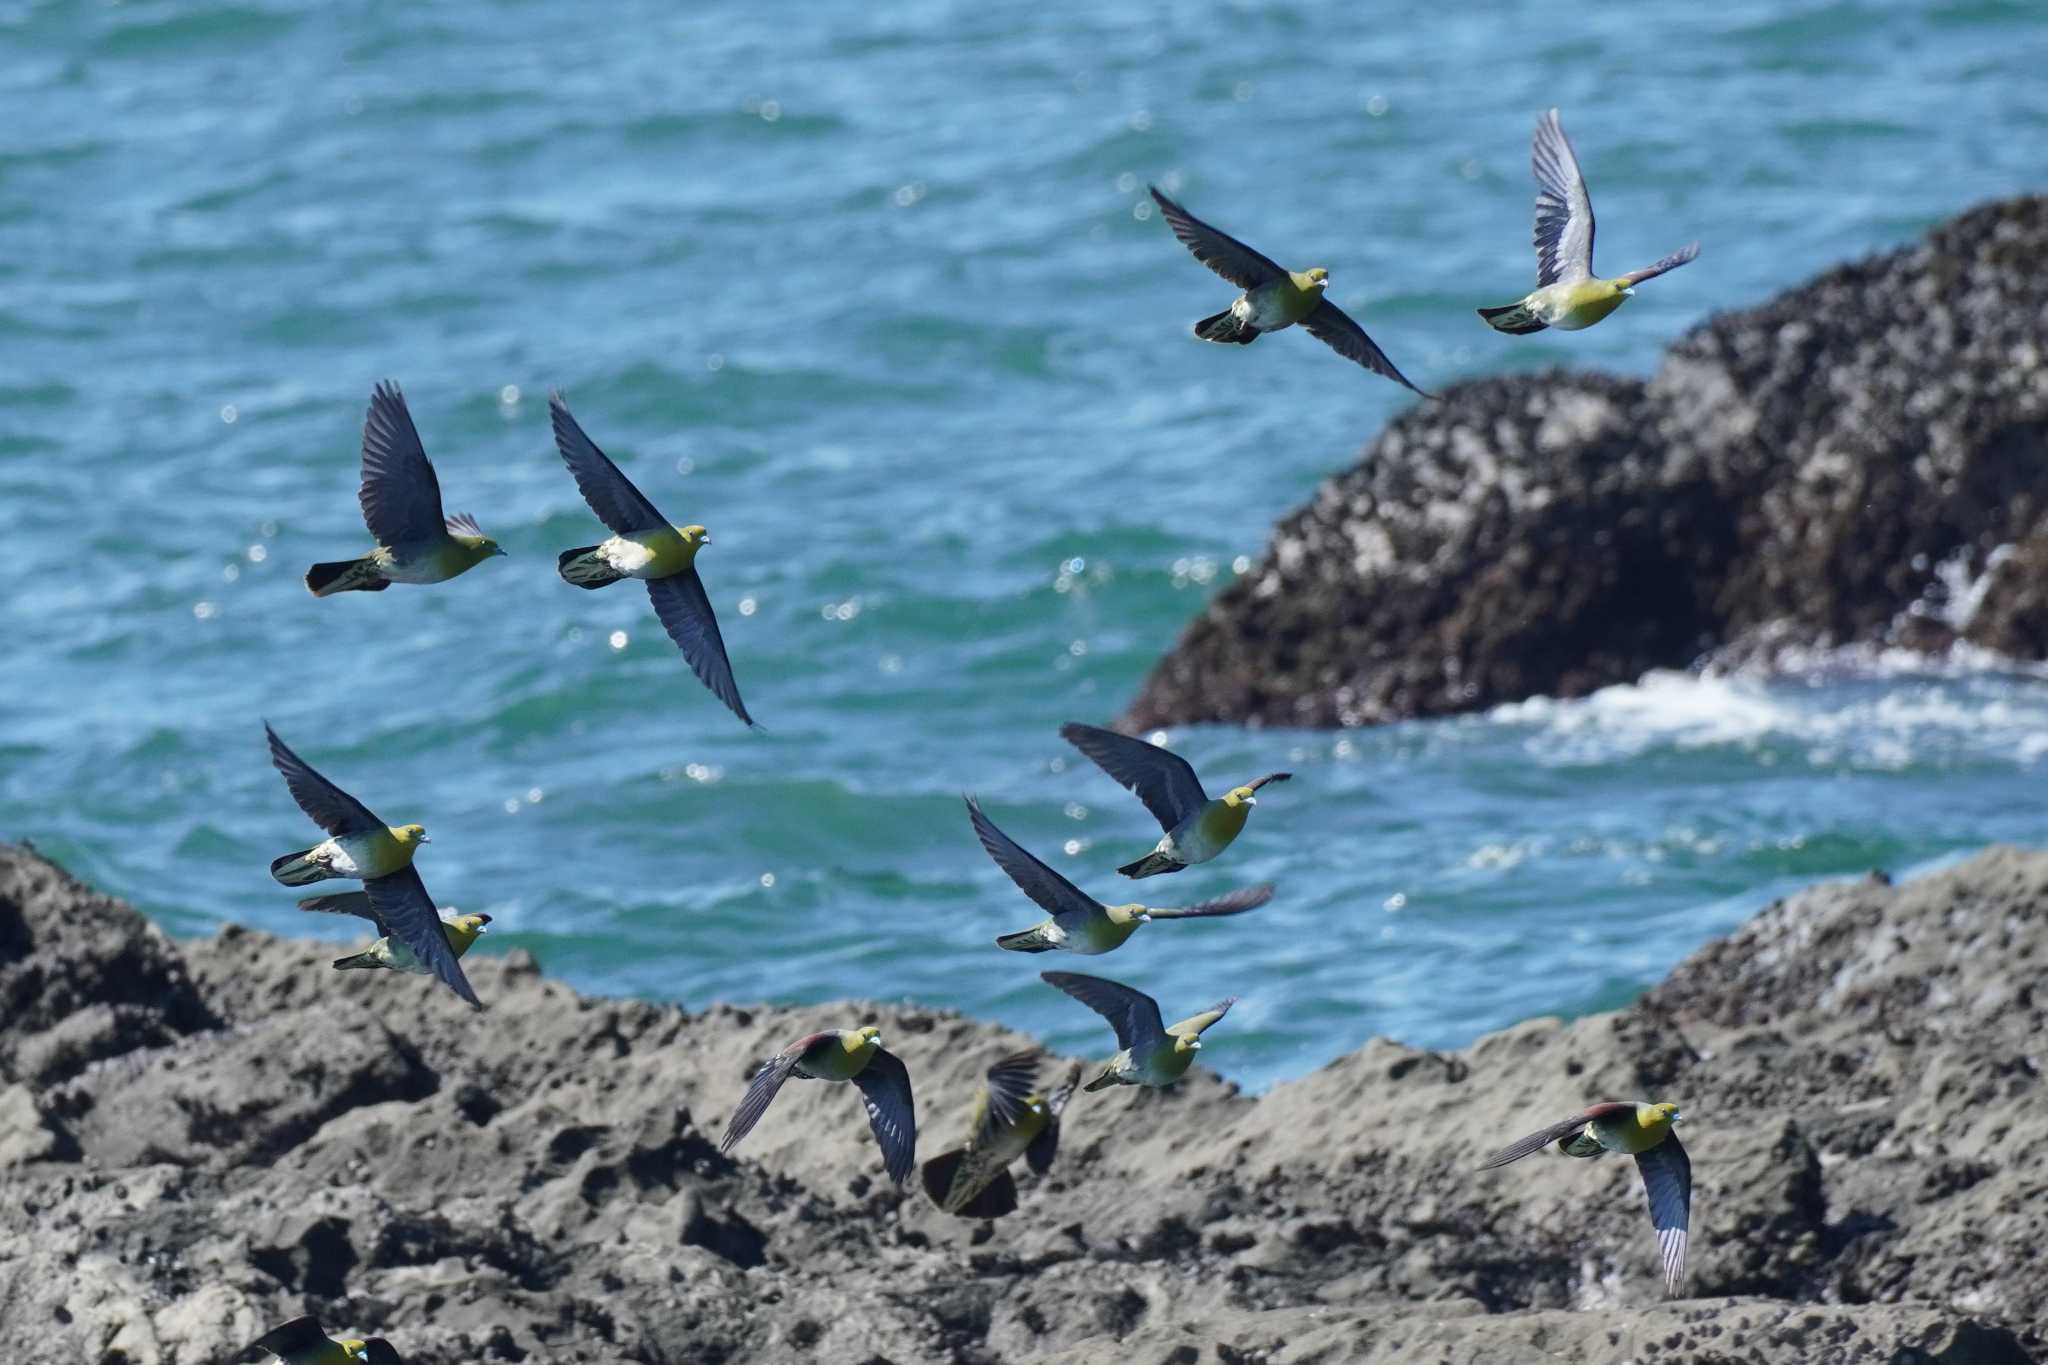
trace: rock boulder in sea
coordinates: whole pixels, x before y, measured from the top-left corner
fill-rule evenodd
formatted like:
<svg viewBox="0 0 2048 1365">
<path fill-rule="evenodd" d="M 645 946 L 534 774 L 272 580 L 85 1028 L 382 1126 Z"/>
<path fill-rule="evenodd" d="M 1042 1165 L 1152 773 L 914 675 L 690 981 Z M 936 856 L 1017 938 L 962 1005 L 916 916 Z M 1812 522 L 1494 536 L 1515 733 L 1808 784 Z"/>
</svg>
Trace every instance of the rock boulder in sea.
<svg viewBox="0 0 2048 1365">
<path fill-rule="evenodd" d="M 1756 309 L 1717 315 L 1679 340 L 1650 381 L 1552 371 L 1476 380 L 1406 412 L 1277 528 L 1258 562 L 1214 599 L 1155 668 L 1121 720 L 1127 729 L 1207 721 L 1330 727 L 1460 712 L 1536 695 L 1568 696 L 1708 659 L 1764 663 L 1848 645 L 1944 650 L 1959 639 L 2026 659 L 2048 658 L 2048 269 L 2048 196 L 1989 203 L 1950 222 L 1913 247 L 1834 270 Z"/>
</svg>

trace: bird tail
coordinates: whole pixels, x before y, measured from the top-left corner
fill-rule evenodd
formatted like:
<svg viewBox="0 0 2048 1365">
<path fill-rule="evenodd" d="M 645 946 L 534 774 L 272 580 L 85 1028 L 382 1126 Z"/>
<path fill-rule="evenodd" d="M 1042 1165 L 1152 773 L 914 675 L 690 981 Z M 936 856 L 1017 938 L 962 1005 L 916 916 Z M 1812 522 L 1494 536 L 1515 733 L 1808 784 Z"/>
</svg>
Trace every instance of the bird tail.
<svg viewBox="0 0 2048 1365">
<path fill-rule="evenodd" d="M 1218 343 L 1248 345 L 1260 335 L 1260 329 L 1243 319 L 1231 308 L 1197 322 L 1192 329 L 1198 339 Z"/>
<path fill-rule="evenodd" d="M 1036 927 L 1032 929 L 998 936 L 995 940 L 996 946 L 1008 950 L 1029 953 L 1039 953 L 1053 950 L 1054 945 L 1047 941 L 1042 931 Z"/>
<path fill-rule="evenodd" d="M 1547 327 L 1524 302 L 1511 305 L 1476 310 L 1489 326 L 1500 332 L 1518 335 L 1529 334 L 1543 330 Z"/>
<path fill-rule="evenodd" d="M 315 597 L 324 597 L 347 591 L 382 591 L 390 585 L 371 558 L 357 560 L 316 563 L 305 573 L 305 584 Z"/>
<path fill-rule="evenodd" d="M 927 1161 L 921 1168 L 921 1180 L 928 1197 L 940 1208 L 968 1219 L 994 1219 L 1014 1212 L 1018 1205 L 1016 1184 L 1007 1170 L 999 1170 L 993 1180 L 967 1200 L 949 1208 L 948 1201 L 966 1154 L 965 1149 L 954 1149 Z"/>
<path fill-rule="evenodd" d="M 564 551 L 558 559 L 559 573 L 565 581 L 586 589 L 596 589 L 618 581 L 625 576 L 613 568 L 598 555 L 599 546 L 590 546 Z"/>
<path fill-rule="evenodd" d="M 336 969 L 373 969 L 382 966 L 368 951 L 333 960 L 332 966 Z"/>
<path fill-rule="evenodd" d="M 301 886 L 333 878 L 338 875 L 310 857 L 314 850 L 311 848 L 277 858 L 271 863 L 271 873 L 276 880 L 287 886 Z"/>
<path fill-rule="evenodd" d="M 1162 853 L 1155 851 L 1142 858 L 1117 869 L 1121 875 L 1135 879 L 1177 872 L 1183 869 L 1185 865 L 1176 861 Z"/>
</svg>

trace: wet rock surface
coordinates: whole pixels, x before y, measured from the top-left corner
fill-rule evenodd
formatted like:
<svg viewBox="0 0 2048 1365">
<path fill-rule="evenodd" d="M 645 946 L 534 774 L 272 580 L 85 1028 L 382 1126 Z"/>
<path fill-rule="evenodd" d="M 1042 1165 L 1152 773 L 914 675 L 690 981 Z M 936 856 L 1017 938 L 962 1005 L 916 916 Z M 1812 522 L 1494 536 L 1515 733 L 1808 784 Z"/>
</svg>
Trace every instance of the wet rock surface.
<svg viewBox="0 0 2048 1365">
<path fill-rule="evenodd" d="M 299 1313 L 392 1338 L 408 1361 L 1173 1362 L 1861 1361 L 2026 1363 L 2048 1352 L 2048 1113 L 2038 1050 L 2048 1031 L 2048 855 L 2000 849 L 1899 887 L 1874 877 L 1793 895 L 1692 957 L 1633 1008 L 1569 1022 L 1535 1020 L 1445 1054 L 1379 1041 L 1253 1100 L 1200 1068 L 1171 1092 L 1079 1096 L 1049 1177 L 1020 1176 L 1022 1208 L 994 1225 L 956 1220 L 888 1184 L 850 1088 L 793 1083 L 732 1160 L 716 1144 L 753 1064 L 814 1027 L 877 1021 L 916 1083 L 922 1156 L 954 1143 L 981 1069 L 1029 1040 L 958 1016 L 897 1006 L 686 1010 L 582 997 L 543 976 L 525 953 L 470 961 L 485 1016 L 419 978 L 327 970 L 331 945 L 236 931 L 181 945 L 24 849 L 0 847 L 0 1320 L 18 1361 L 172 1365 L 222 1360 L 269 1325 Z M 1677 1099 L 1696 1178 L 1690 1298 L 1662 1300 L 1644 1199 L 1631 1163 L 1541 1157 L 1482 1175 L 1471 1168 L 1498 1142 L 1604 1097 Z"/>
<path fill-rule="evenodd" d="M 1477 380 L 1406 412 L 1277 528 L 1258 562 L 1210 603 L 1153 671 L 1122 719 L 1128 729 L 1208 720 L 1327 727 L 1460 712 L 1537 695 L 1568 697 L 1706 659 L 1764 663 L 1852 645 L 1943 651 L 1960 640 L 2025 659 L 2048 658 L 2048 271 L 2048 196 L 1983 205 L 1938 229 L 1917 246 L 1839 268 L 1758 308 L 1718 315 L 1678 340 L 1650 381 L 1554 371 Z"/>
</svg>

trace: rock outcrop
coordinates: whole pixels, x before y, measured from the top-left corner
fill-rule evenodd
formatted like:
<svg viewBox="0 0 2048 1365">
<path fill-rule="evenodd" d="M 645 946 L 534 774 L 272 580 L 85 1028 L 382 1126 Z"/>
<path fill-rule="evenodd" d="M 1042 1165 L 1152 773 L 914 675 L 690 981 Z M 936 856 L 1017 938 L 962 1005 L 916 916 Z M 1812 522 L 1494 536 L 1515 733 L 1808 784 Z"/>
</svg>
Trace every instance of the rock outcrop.
<svg viewBox="0 0 2048 1365">
<path fill-rule="evenodd" d="M 1938 229 L 1918 246 L 1835 270 L 1759 308 L 1716 316 L 1679 340 L 1651 381 L 1555 372 L 1478 380 L 1404 414 L 1275 532 L 1259 562 L 1212 601 L 1146 681 L 1122 720 L 1131 729 L 1204 720 L 1331 727 L 1458 712 L 1537 695 L 1569 696 L 1710 658 L 1770 663 L 1782 654 L 1865 644 L 1943 650 L 1959 639 L 2019 658 L 2048 658 L 2048 271 L 2048 196 L 1987 204 Z"/>
<path fill-rule="evenodd" d="M 390 1337 L 409 1362 L 1082 1362 L 1747 1361 L 2024 1365 L 2048 1348 L 2048 1105 L 2038 1053 L 2048 1029 L 2048 854 L 1998 850 L 1900 887 L 1874 877 L 1794 895 L 1690 959 L 1632 1009 L 1566 1023 L 1538 1019 L 1448 1054 L 1380 1041 L 1254 1100 L 1199 1069 L 1174 1091 L 1079 1096 L 1050 1176 L 1023 1178 L 1020 1212 L 993 1225 L 956 1220 L 886 1183 L 855 1097 L 844 1088 L 793 1084 L 733 1160 L 716 1143 L 752 1064 L 810 1027 L 875 1018 L 914 1075 L 925 1156 L 954 1141 L 979 1071 L 1026 1039 L 952 1015 L 892 1006 L 684 1010 L 576 996 L 519 954 L 470 962 L 485 1016 L 422 979 L 326 970 L 327 947 L 235 930 L 181 945 L 23 849 L 0 847 L 0 1331 L 25 1365 L 185 1365 L 224 1360 L 267 1325 L 302 1312 Z M 1478 1175 L 1479 1155 L 1509 1136 L 1607 1095 L 1681 1100 L 1696 1177 L 1691 1298 L 1663 1302 L 1644 1202 L 1630 1162 L 1541 1159 Z"/>
</svg>

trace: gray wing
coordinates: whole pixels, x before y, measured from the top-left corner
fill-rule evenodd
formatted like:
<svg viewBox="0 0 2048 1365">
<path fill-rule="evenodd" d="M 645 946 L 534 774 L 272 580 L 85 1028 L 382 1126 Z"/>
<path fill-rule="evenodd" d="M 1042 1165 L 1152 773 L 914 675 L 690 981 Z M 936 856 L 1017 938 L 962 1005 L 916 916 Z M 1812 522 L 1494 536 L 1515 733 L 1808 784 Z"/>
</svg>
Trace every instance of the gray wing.
<svg viewBox="0 0 2048 1365">
<path fill-rule="evenodd" d="M 1691 261 L 1698 255 L 1699 243 L 1693 242 L 1662 258 L 1650 266 L 1631 272 L 1619 277 L 1627 288 L 1668 272 Z"/>
<path fill-rule="evenodd" d="M 282 775 L 295 802 L 321 829 L 334 836 L 359 833 L 384 827 L 384 822 L 361 803 L 320 774 L 289 748 L 266 722 L 265 729 L 271 762 Z"/>
<path fill-rule="evenodd" d="M 1034 1089 L 1039 1065 L 1039 1053 L 1035 1050 L 1027 1050 L 1003 1058 L 989 1068 L 985 1074 L 988 1105 L 982 1131 L 975 1135 L 977 1142 L 985 1141 L 990 1132 L 1013 1125 L 1023 1110 L 1024 1102 Z"/>
<path fill-rule="evenodd" d="M 450 944 L 438 913 L 416 869 L 410 865 L 397 872 L 364 881 L 363 886 L 375 913 L 389 926 L 388 932 L 405 944 L 439 979 L 476 1010 L 484 1008 L 467 979 Z"/>
<path fill-rule="evenodd" d="M 647 579 L 647 590 L 659 620 L 699 679 L 750 728 L 755 724 L 742 701 L 715 615 L 698 572 L 693 566 L 667 578 Z"/>
<path fill-rule="evenodd" d="M 1690 1159 L 1674 1131 L 1658 1145 L 1636 1155 L 1635 1159 L 1644 1183 L 1657 1236 L 1667 1293 L 1675 1296 L 1681 1293 L 1685 1280 L 1685 1259 L 1688 1240 L 1691 1187 Z"/>
<path fill-rule="evenodd" d="M 1568 1136 L 1593 1119 L 1633 1106 L 1623 1102 L 1603 1102 L 1521 1138 L 1497 1151 L 1480 1164 L 1479 1169 L 1489 1169 L 1516 1161 Z"/>
<path fill-rule="evenodd" d="M 1065 914 L 1091 915 L 1099 911 L 1099 903 L 1081 891 L 1060 874 L 1013 841 L 985 815 L 973 797 L 965 797 L 973 826 L 981 844 L 991 858 L 1030 899 L 1055 917 Z"/>
<path fill-rule="evenodd" d="M 389 937 L 392 932 L 390 924 L 378 911 L 366 892 L 356 891 L 315 896 L 299 900 L 297 904 L 302 911 L 352 915 L 371 921 L 380 937 Z"/>
<path fill-rule="evenodd" d="M 438 482 L 397 384 L 384 380 L 373 391 L 363 435 L 360 501 L 367 529 L 380 546 L 438 540 L 446 531 Z"/>
<path fill-rule="evenodd" d="M 1342 356 L 1427 398 L 1436 396 L 1418 388 L 1402 374 L 1357 323 L 1325 297 L 1302 322 L 1303 327 Z"/>
<path fill-rule="evenodd" d="M 550 395 L 550 414 L 557 447 L 590 508 L 615 535 L 654 530 L 670 524 L 583 431 L 569 412 L 559 392 Z"/>
<path fill-rule="evenodd" d="M 1182 908 L 1148 908 L 1148 914 L 1154 919 L 1174 919 L 1225 916 L 1243 913 L 1259 907 L 1270 901 L 1275 892 L 1274 886 L 1269 883 L 1238 890 Z"/>
<path fill-rule="evenodd" d="M 1287 274 L 1283 268 L 1257 251 L 1193 216 L 1155 187 L 1147 187 L 1175 235 L 1201 263 L 1226 280 L 1242 289 L 1250 290 Z"/>
<path fill-rule="evenodd" d="M 754 1074 L 742 1099 L 729 1119 L 719 1144 L 720 1153 L 727 1153 L 751 1132 L 791 1074 L 800 1055 L 802 1043 L 768 1061 Z"/>
<path fill-rule="evenodd" d="M 1084 974 L 1065 972 L 1044 972 L 1041 979 L 1063 991 L 1103 1016 L 1114 1029 L 1120 1047 L 1131 1050 L 1134 1055 L 1146 1055 L 1162 1043 L 1166 1033 L 1157 1004 L 1151 997 L 1118 982 Z"/>
<path fill-rule="evenodd" d="M 1221 1020 L 1237 1001 L 1238 997 L 1227 997 L 1204 1011 L 1178 1022 L 1164 1031 L 1170 1036 L 1186 1038 L 1199 1038 L 1206 1029 Z"/>
<path fill-rule="evenodd" d="M 914 1104 L 908 1072 L 902 1061 L 885 1049 L 877 1049 L 861 1072 L 852 1079 L 863 1098 L 872 1131 L 884 1157 L 885 1168 L 892 1182 L 902 1184 L 915 1168 L 915 1127 Z"/>
<path fill-rule="evenodd" d="M 1562 129 L 1555 107 L 1540 117 L 1532 146 L 1532 167 L 1538 186 L 1534 234 L 1540 288 L 1557 282 L 1584 279 L 1591 276 L 1595 221 L 1584 179 L 1570 144 Z"/>
<path fill-rule="evenodd" d="M 1071 722 L 1061 726 L 1060 734 L 1113 778 L 1136 794 L 1166 831 L 1170 833 L 1186 818 L 1204 807 L 1208 799 L 1191 765 L 1186 760 L 1158 746 L 1102 728 Z"/>
</svg>

